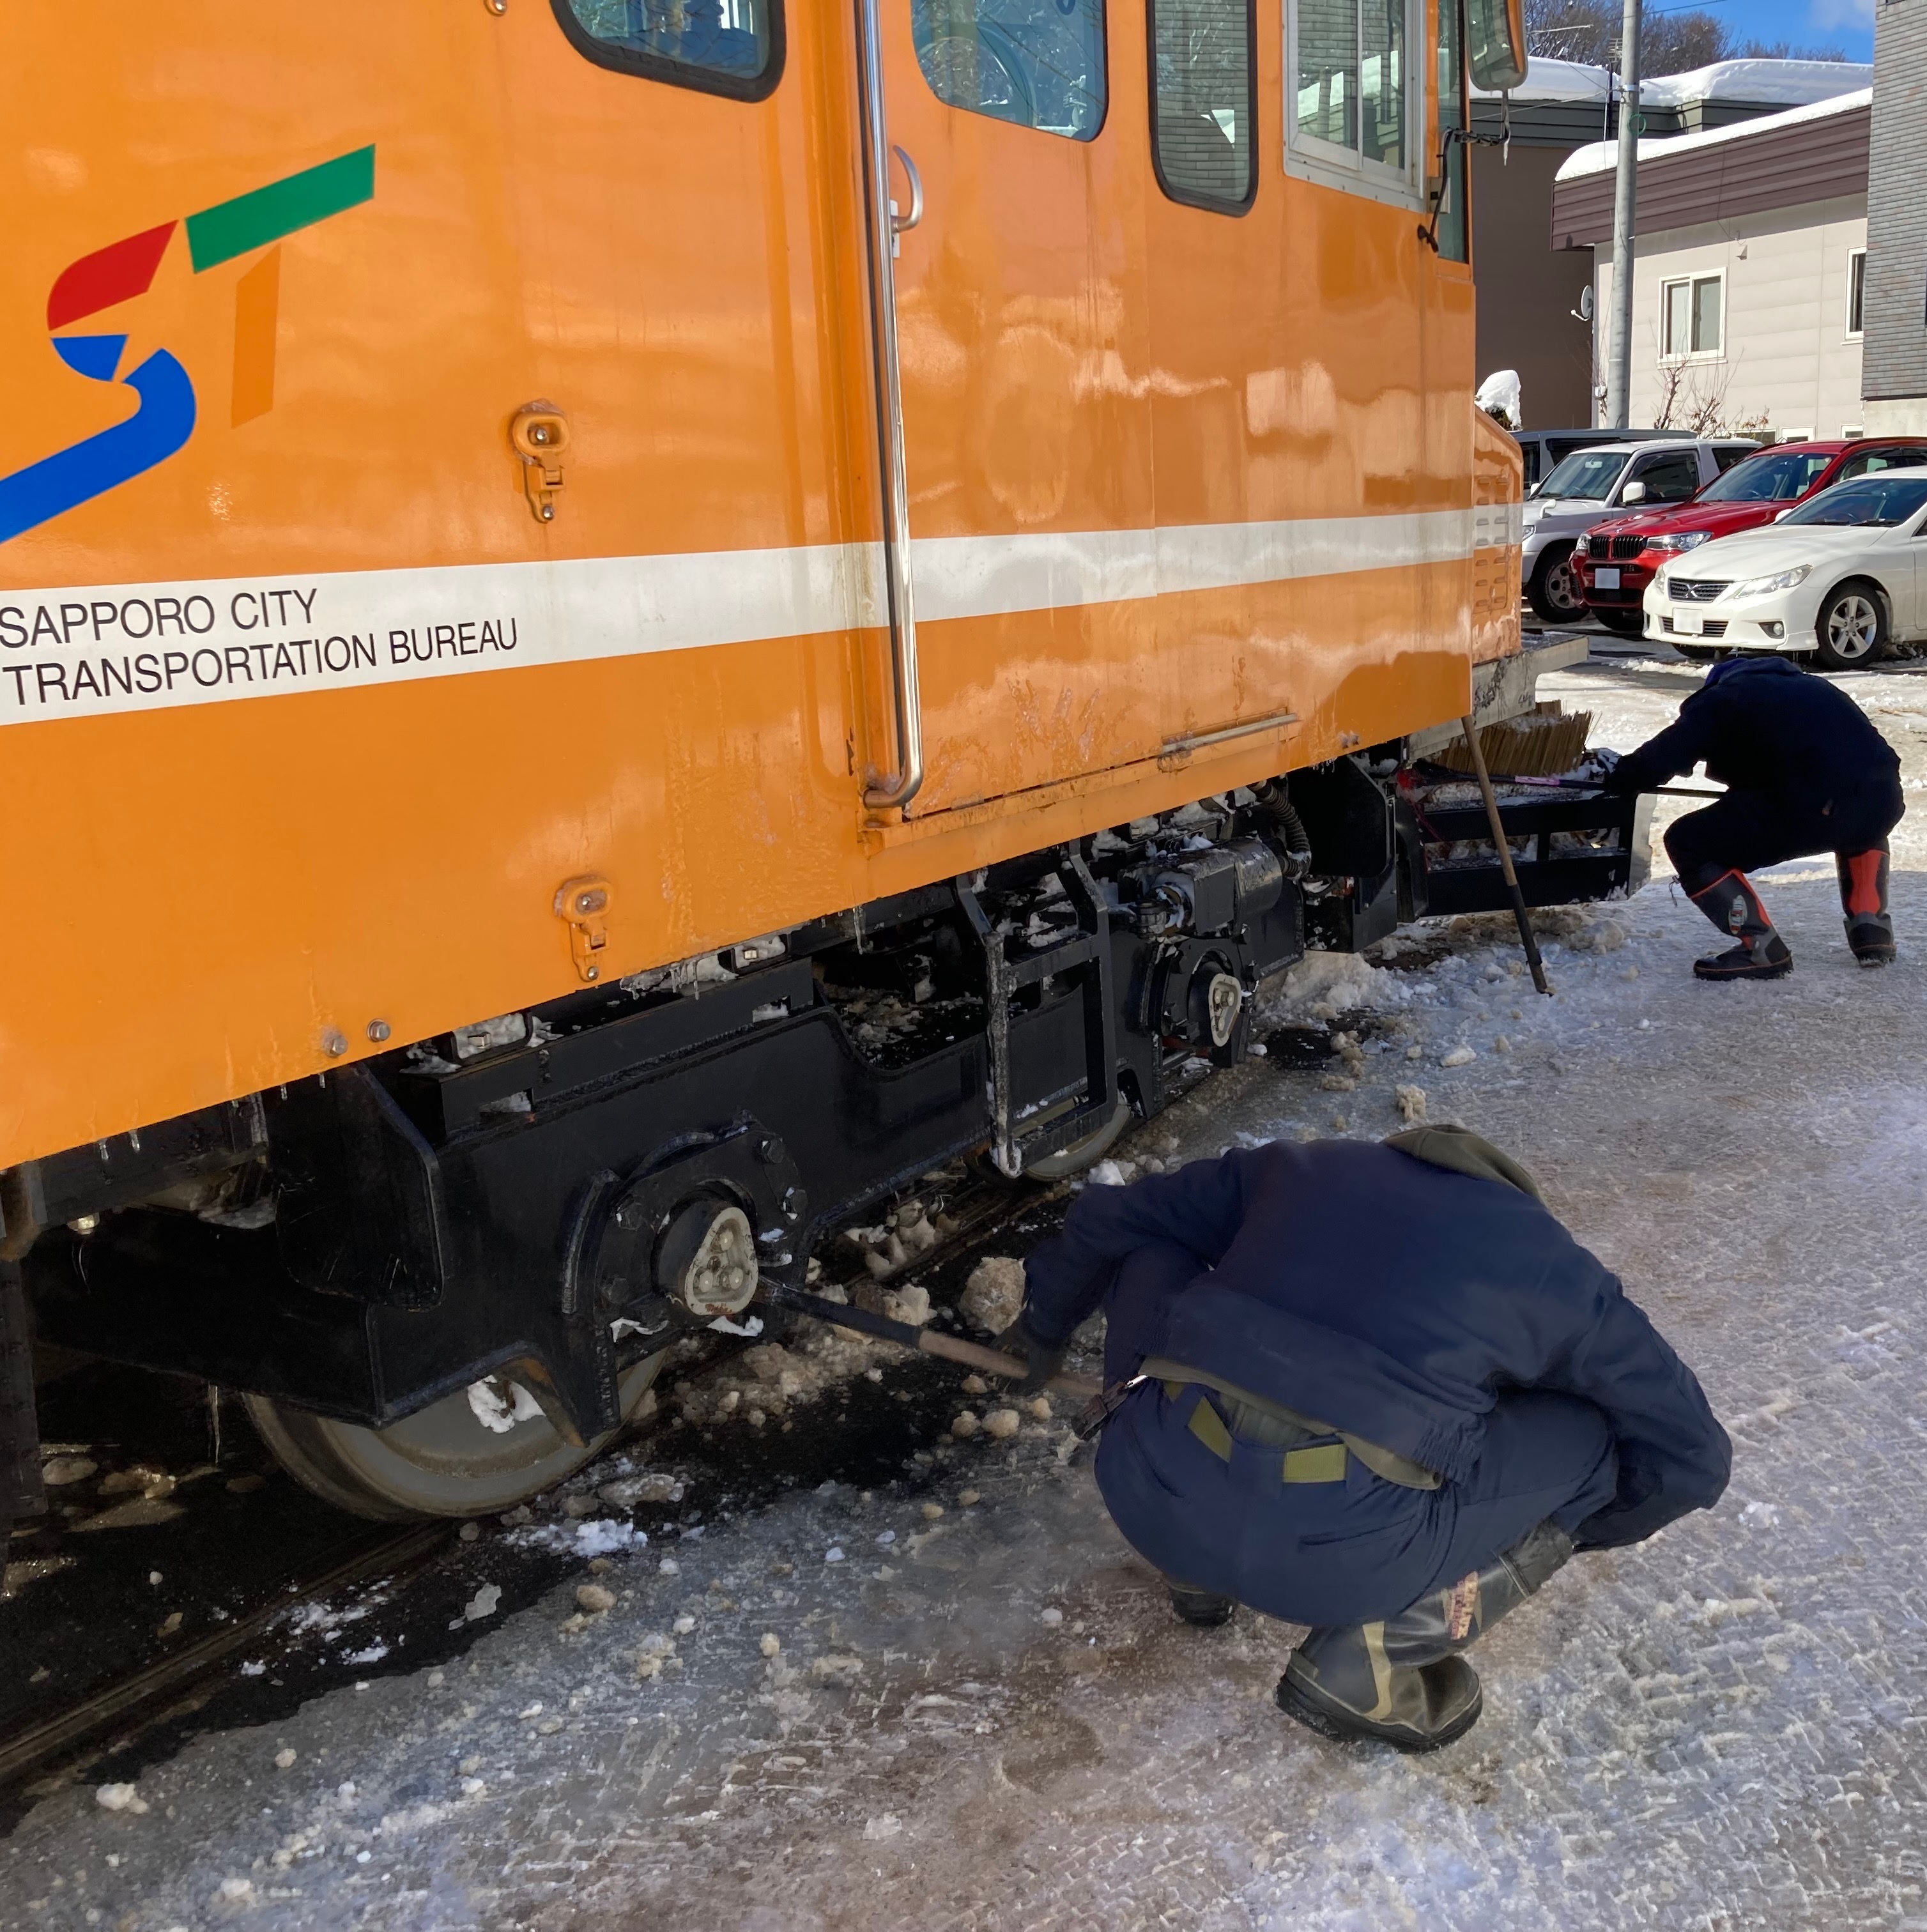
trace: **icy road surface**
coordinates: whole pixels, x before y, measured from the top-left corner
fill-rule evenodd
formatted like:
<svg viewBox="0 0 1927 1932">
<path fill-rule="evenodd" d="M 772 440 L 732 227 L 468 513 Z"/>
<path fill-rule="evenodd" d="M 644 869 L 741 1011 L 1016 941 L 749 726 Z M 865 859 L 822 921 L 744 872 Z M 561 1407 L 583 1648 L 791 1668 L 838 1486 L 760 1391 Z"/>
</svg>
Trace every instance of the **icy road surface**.
<svg viewBox="0 0 1927 1932">
<path fill-rule="evenodd" d="M 1270 1696 L 1295 1631 L 1249 1615 L 1212 1634 L 1176 1624 L 1157 1580 L 1112 1532 L 1059 1417 L 945 1444 L 892 1488 L 794 1494 L 756 1514 L 613 1550 L 595 1595 L 477 1622 L 488 1634 L 444 1670 L 344 1680 L 284 1724 L 202 1738 L 103 1806 L 90 1786 L 46 1798 L 0 1850 L 0 1924 L 9 1927 L 660 1928 L 1927 1928 L 1927 1389 L 1922 1180 L 1927 1140 L 1927 678 L 1899 673 L 1845 681 L 1904 754 L 1914 809 L 1895 850 L 1901 965 L 1877 976 L 1850 964 L 1827 865 L 1793 865 L 1762 881 L 1799 962 L 1776 986 L 1700 986 L 1688 968 L 1712 934 L 1662 877 L 1629 906 L 1591 910 L 1546 948 L 1556 999 L 1535 999 L 1508 948 L 1463 932 L 1433 967 L 1300 976 L 1298 1006 L 1367 1004 L 1408 1030 L 1367 1035 L 1348 1091 L 1262 1060 L 1214 1081 L 1118 1150 L 1160 1160 L 1277 1134 L 1391 1132 L 1397 1085 L 1424 1087 L 1431 1118 L 1463 1120 L 1526 1161 L 1577 1234 L 1607 1259 L 1701 1375 L 1737 1451 L 1728 1497 L 1640 1549 L 1578 1559 L 1473 1654 L 1487 1684 L 1485 1719 L 1462 1744 L 1424 1760 L 1322 1744 L 1278 1714 Z M 1683 665 L 1639 660 L 1580 668 L 1541 688 L 1599 715 L 1595 736 L 1625 748 L 1665 720 L 1697 677 Z"/>
</svg>

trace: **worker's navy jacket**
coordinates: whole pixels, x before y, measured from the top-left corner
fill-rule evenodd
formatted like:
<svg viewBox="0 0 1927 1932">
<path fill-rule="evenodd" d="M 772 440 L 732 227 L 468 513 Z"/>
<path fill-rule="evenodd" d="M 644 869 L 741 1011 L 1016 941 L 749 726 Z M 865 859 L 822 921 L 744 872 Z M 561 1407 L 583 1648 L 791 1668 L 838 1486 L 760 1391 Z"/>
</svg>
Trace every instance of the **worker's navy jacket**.
<svg viewBox="0 0 1927 1932">
<path fill-rule="evenodd" d="M 1243 1487 L 1202 1460 L 1166 1456 L 1145 1432 L 1175 1429 L 1189 1410 L 1148 1382 L 1107 1430 L 1099 1458 L 1099 1483 L 1124 1534 L 1155 1560 L 1173 1567 L 1159 1514 L 1219 1511 L 1225 1519 L 1184 1546 L 1250 1546 L 1256 1510 L 1274 1539 L 1295 1534 L 1341 1564 L 1370 1568 L 1372 1540 L 1415 1595 L 1431 1581 L 1419 1571 L 1460 1551 L 1452 1514 L 1458 1497 L 1495 1487 L 1484 1453 L 1489 1427 L 1518 1455 L 1522 1436 L 1493 1428 L 1495 1408 L 1517 1390 L 1553 1390 L 1597 1410 L 1590 1490 L 1574 1480 L 1592 1513 L 1571 1526 L 1581 1547 L 1632 1544 L 1720 1496 L 1730 1473 L 1730 1446 L 1694 1378 L 1610 1273 L 1534 1198 L 1516 1186 L 1434 1166 L 1390 1145 L 1330 1142 L 1262 1145 L 1120 1187 L 1087 1186 L 1072 1208 L 1063 1233 L 1029 1257 L 1024 1322 L 1041 1342 L 1059 1343 L 1106 1301 L 1122 1263 L 1148 1245 L 1175 1244 L 1190 1256 L 1151 1295 L 1110 1298 L 1107 1372 L 1130 1375 L 1146 1358 L 1166 1358 L 1400 1454 L 1445 1479 L 1436 1492 L 1395 1487 L 1354 1467 L 1346 1498 L 1280 1489 L 1277 1456 L 1253 1454 Z M 1318 1609 L 1298 1611 L 1195 1574 L 1187 1578 L 1304 1622 L 1327 1620 Z M 1313 1535 L 1303 1532 L 1307 1508 L 1331 1515 Z M 1577 1406 L 1532 1398 L 1540 1413 Z M 1361 1614 L 1391 1615 L 1397 1602 Z"/>
<path fill-rule="evenodd" d="M 1897 756 L 1857 704 L 1831 684 L 1775 655 L 1721 664 L 1715 675 L 1685 700 L 1676 722 L 1619 762 L 1610 783 L 1622 792 L 1649 791 L 1704 760 L 1708 776 L 1735 790 L 1766 792 L 1815 810 L 1835 800 L 1846 803 L 1875 792 L 1898 801 Z"/>
</svg>

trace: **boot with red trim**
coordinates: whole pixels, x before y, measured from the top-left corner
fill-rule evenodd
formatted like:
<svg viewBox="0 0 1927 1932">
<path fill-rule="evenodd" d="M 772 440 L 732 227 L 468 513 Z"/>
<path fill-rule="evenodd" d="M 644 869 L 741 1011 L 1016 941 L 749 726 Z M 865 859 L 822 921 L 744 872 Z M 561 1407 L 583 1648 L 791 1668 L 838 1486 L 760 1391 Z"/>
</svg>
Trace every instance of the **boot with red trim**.
<svg viewBox="0 0 1927 1932">
<path fill-rule="evenodd" d="M 1878 846 L 1859 853 L 1836 853 L 1836 865 L 1848 944 L 1856 960 L 1863 968 L 1876 968 L 1892 963 L 1897 953 L 1889 898 L 1889 854 L 1886 840 Z"/>
<path fill-rule="evenodd" d="M 1694 962 L 1694 974 L 1702 980 L 1719 981 L 1740 979 L 1773 980 L 1787 976 L 1793 968 L 1791 952 L 1774 928 L 1756 892 L 1743 873 L 1728 868 L 1698 888 L 1688 890 L 1694 902 L 1716 927 L 1732 934 L 1739 944 L 1725 952 L 1700 958 Z"/>
</svg>

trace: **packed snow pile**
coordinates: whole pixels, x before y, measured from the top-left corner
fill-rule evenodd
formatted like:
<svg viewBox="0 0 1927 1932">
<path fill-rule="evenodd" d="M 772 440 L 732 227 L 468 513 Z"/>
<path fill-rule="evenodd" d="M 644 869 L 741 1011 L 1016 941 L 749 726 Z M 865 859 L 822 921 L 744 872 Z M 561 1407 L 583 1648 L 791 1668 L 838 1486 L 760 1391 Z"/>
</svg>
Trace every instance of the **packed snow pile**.
<svg viewBox="0 0 1927 1932">
<path fill-rule="evenodd" d="M 1262 1022 L 1275 1024 L 1328 1020 L 1358 1009 L 1394 1007 L 1405 1004 L 1408 994 L 1397 975 L 1372 966 L 1360 954 L 1314 952 L 1306 955 L 1267 992 L 1257 1015 Z"/>
</svg>

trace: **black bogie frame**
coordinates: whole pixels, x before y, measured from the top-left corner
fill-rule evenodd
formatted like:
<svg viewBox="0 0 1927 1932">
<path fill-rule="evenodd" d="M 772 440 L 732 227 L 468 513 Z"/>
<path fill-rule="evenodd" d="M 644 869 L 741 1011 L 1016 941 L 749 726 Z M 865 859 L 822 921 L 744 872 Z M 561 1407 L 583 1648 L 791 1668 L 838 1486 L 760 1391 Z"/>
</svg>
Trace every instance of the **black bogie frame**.
<svg viewBox="0 0 1927 1932">
<path fill-rule="evenodd" d="M 1430 869 L 1436 839 L 1478 834 L 1419 821 L 1395 746 L 1292 775 L 1289 792 L 1239 793 L 804 926 L 735 978 L 689 988 L 593 989 L 532 1010 L 526 1040 L 461 1062 L 451 1036 L 0 1173 L 0 1256 L 20 1259 L 38 1334 L 50 1340 L 380 1427 L 510 1364 L 581 1442 L 615 1426 L 620 1369 L 707 1318 L 677 1301 L 662 1272 L 663 1236 L 693 1201 L 728 1200 L 748 1215 L 767 1279 L 800 1287 L 813 1247 L 945 1162 L 987 1147 L 1008 1172 L 1086 1138 L 1125 1101 L 1145 1118 L 1166 1104 L 1187 1062 L 1235 1063 L 1248 1052 L 1250 993 L 1313 944 L 1359 948 L 1417 914 L 1503 905 L 1497 866 Z M 1603 896 L 1643 875 L 1643 840 L 1629 819 L 1599 856 L 1520 868 L 1535 903 Z M 1617 822 L 1628 802 L 1595 798 L 1529 806 L 1533 827 Z M 1213 1041 L 1208 989 L 1227 974 L 1247 997 L 1226 1037 Z M 850 1016 L 881 997 L 893 1002 L 892 1028 L 857 1027 Z"/>
</svg>

